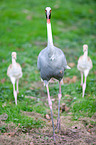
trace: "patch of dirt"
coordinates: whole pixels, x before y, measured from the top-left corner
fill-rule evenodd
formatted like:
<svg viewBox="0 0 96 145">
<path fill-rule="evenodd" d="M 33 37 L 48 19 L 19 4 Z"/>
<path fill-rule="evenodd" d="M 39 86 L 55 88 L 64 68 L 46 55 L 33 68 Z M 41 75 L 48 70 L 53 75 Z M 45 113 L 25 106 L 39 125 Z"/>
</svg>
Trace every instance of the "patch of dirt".
<svg viewBox="0 0 96 145">
<path fill-rule="evenodd" d="M 72 69 L 75 65 L 76 64 L 72 62 L 68 64 Z"/>
<path fill-rule="evenodd" d="M 65 83 L 69 83 L 67 84 L 74 83 L 77 81 L 77 76 L 73 76 L 72 80 L 70 77 L 68 77 L 64 78 L 63 81 Z"/>
<path fill-rule="evenodd" d="M 35 116 L 33 117 L 36 119 L 41 119 L 46 122 L 46 126 L 45 126 L 42 128 L 37 128 L 39 129 L 33 128 L 30 130 L 27 131 L 29 132 L 24 133 L 20 127 L 19 129 L 19 125 L 17 126 L 16 127 L 13 123 L 9 124 L 8 125 L 3 122 L 0 122 L 0 127 L 4 125 L 6 126 L 6 131 L 5 133 L 1 133 L 0 138 L 0 145 L 21 145 L 54 145 L 53 136 L 52 138 L 53 132 L 51 119 L 49 120 L 48 120 L 41 115 L 41 114 L 33 112 L 22 112 L 25 114 L 31 117 Z M 94 116 L 91 118 L 82 118 L 78 121 L 72 121 L 72 117 L 70 116 L 62 116 L 60 117 L 61 121 L 61 129 L 59 133 L 58 134 L 56 129 L 55 131 L 56 137 L 56 145 L 93 145 L 91 144 L 95 145 L 96 143 L 96 126 L 91 124 L 90 125 L 90 121 L 94 121 L 95 122 Z M 56 128 L 57 121 L 58 120 L 54 119 L 54 125 Z"/>
</svg>

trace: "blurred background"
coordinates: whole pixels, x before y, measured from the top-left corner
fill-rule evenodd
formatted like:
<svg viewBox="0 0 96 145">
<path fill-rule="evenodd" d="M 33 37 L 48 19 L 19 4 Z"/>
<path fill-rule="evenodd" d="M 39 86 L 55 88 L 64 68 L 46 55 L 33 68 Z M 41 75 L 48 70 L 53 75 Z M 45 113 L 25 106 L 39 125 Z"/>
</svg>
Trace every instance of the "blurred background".
<svg viewBox="0 0 96 145">
<path fill-rule="evenodd" d="M 44 118 L 48 113 L 50 116 L 50 110 L 48 106 L 46 89 L 41 81 L 40 74 L 37 68 L 37 58 L 40 51 L 46 47 L 47 43 L 47 31 L 46 24 L 45 9 L 48 5 L 52 9 L 51 20 L 51 24 L 52 28 L 53 40 L 55 46 L 60 48 L 64 53 L 66 57 L 68 64 L 72 69 L 65 72 L 64 77 L 62 88 L 62 93 L 61 108 L 63 102 L 68 108 L 68 112 L 62 112 L 61 116 L 68 116 L 70 113 L 73 120 L 77 120 L 81 117 L 92 117 L 96 111 L 96 0 L 60 0 L 25 0 L 27 1 L 21 0 L 0 0 L 0 115 L 5 114 L 4 113 L 8 115 L 7 119 L 5 119 L 3 127 L 0 127 L 1 134 L 7 132 L 6 126 L 12 121 L 16 126 L 20 122 L 20 127 L 24 126 L 26 128 L 25 131 L 26 132 L 34 127 L 42 127 L 47 122 L 43 122 L 44 120 L 39 118 L 37 114 L 37 119 L 33 117 L 28 116 L 28 112 L 33 112 L 41 114 Z M 93 64 L 93 67 L 88 76 L 87 80 L 87 84 L 86 93 L 84 98 L 82 98 L 82 89 L 80 85 L 80 73 L 77 69 L 77 65 L 78 59 L 83 53 L 83 44 L 87 44 L 89 49 L 88 50 L 88 54 L 92 60 Z M 7 75 L 7 69 L 11 61 L 11 54 L 13 51 L 17 51 L 17 62 L 22 66 L 23 75 L 19 82 L 19 86 L 18 105 L 16 106 L 14 102 L 13 87 L 11 82 Z M 53 106 L 54 114 L 57 115 L 57 103 L 58 99 L 56 95 L 58 92 L 58 84 L 56 81 L 54 84 L 50 84 L 50 93 L 53 97 Z M 96 123 L 94 120 L 92 124 Z"/>
</svg>

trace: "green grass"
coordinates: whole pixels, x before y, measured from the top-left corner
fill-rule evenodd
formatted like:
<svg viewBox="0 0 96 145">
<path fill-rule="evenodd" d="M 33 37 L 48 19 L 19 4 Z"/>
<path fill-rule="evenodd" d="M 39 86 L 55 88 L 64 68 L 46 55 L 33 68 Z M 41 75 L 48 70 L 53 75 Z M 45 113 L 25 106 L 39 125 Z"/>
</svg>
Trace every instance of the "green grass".
<svg viewBox="0 0 96 145">
<path fill-rule="evenodd" d="M 37 68 L 37 57 L 39 53 L 46 45 L 47 40 L 46 25 L 46 20 L 44 11 L 46 6 L 50 6 L 52 9 L 52 29 L 54 42 L 55 46 L 56 46 L 62 49 L 66 56 L 68 63 L 73 62 L 75 63 L 75 67 L 70 70 L 66 70 L 64 77 L 68 77 L 72 78 L 74 75 L 78 77 L 76 83 L 66 84 L 62 85 L 62 98 L 61 103 L 65 102 L 70 109 L 72 113 L 73 118 L 76 119 L 83 116 L 90 117 L 96 112 L 96 50 L 96 4 L 95 0 L 72 0 L 74 1 L 68 0 L 69 1 L 63 0 L 56 1 L 50 0 L 51 1 L 43 0 L 30 0 L 26 1 L 22 0 L 17 1 L 17 0 L 1 0 L 0 3 L 0 71 L 0 114 L 7 113 L 8 115 L 7 123 L 12 122 L 16 123 L 16 124 L 20 123 L 24 126 L 37 127 L 41 127 L 43 124 L 42 120 L 34 120 L 34 118 L 22 115 L 21 111 L 26 111 L 39 113 L 45 115 L 48 109 L 45 105 L 43 101 L 41 101 L 41 88 L 35 85 L 33 86 L 34 82 L 40 82 L 40 74 Z M 12 90 L 13 90 L 11 82 L 6 73 L 8 67 L 11 62 L 11 55 L 12 51 L 17 51 L 17 61 L 21 64 L 23 72 L 23 76 L 19 83 L 20 92 L 18 96 L 18 104 L 19 105 L 15 106 L 13 94 Z M 82 48 L 83 44 L 88 44 L 89 48 L 89 55 L 91 58 L 93 63 L 93 67 L 89 74 L 87 80 L 87 84 L 86 93 L 84 98 L 82 98 L 82 90 L 80 86 L 80 73 L 76 67 L 79 56 L 83 54 Z M 57 98 L 58 88 L 58 84 L 53 85 L 55 86 L 50 87 L 50 94 L 56 98 Z M 36 97 L 36 99 L 29 99 L 24 97 L 29 95 L 30 96 Z M 42 90 L 46 95 L 46 99 L 47 97 L 46 88 Z M 64 96 L 67 94 L 71 96 L 68 97 Z M 5 78 L 4 82 L 1 81 Z M 31 86 L 33 89 L 31 90 Z"/>
</svg>

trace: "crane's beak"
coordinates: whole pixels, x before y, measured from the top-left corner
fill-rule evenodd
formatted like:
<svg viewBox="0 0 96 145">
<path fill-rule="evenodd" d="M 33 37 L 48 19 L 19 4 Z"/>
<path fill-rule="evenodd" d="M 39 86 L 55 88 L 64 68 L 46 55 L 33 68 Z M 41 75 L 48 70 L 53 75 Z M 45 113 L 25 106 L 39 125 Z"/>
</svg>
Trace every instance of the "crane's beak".
<svg viewBox="0 0 96 145">
<path fill-rule="evenodd" d="M 16 53 L 13 53 L 12 56 L 12 58 L 16 59 L 17 57 L 16 58 Z"/>
<path fill-rule="evenodd" d="M 51 14 L 51 10 L 49 11 L 45 10 L 46 17 L 48 25 L 50 22 Z"/>
</svg>

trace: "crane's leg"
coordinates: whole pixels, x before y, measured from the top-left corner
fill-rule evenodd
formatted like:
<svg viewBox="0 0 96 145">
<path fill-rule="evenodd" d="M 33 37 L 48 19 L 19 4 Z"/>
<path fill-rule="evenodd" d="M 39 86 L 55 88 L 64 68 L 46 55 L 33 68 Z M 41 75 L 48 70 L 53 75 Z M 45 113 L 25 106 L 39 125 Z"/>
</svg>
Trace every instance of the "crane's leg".
<svg viewBox="0 0 96 145">
<path fill-rule="evenodd" d="M 55 136 L 54 125 L 53 118 L 52 107 L 52 103 L 49 92 L 48 84 L 46 84 L 47 91 L 48 97 L 48 101 L 51 112 L 51 116 L 53 129 L 53 133 L 54 143 L 56 141 L 55 138 Z"/>
<path fill-rule="evenodd" d="M 13 92 L 15 100 L 15 104 L 17 105 L 17 92 L 15 90 L 15 84 L 13 84 Z"/>
<path fill-rule="evenodd" d="M 13 92 L 15 100 L 15 104 L 17 105 L 17 92 L 15 90 L 15 78 L 13 77 L 11 77 L 11 81 L 13 85 Z"/>
<path fill-rule="evenodd" d="M 81 86 L 83 86 L 83 72 L 81 72 Z"/>
<path fill-rule="evenodd" d="M 85 75 L 85 80 L 83 86 L 83 93 L 82 97 L 84 97 L 86 86 L 86 79 L 87 77 Z"/>
<path fill-rule="evenodd" d="M 18 85 L 19 83 L 19 79 L 17 79 L 17 93 L 19 93 Z"/>
<path fill-rule="evenodd" d="M 86 86 L 86 81 L 89 71 L 90 70 L 86 70 L 84 71 L 85 79 L 84 83 L 82 87 L 83 91 L 82 97 L 84 97 Z"/>
<path fill-rule="evenodd" d="M 57 132 L 59 132 L 60 128 L 60 101 L 62 96 L 61 91 L 61 84 L 62 82 L 60 80 L 59 84 L 59 88 L 58 101 L 58 113 L 57 126 Z"/>
</svg>

